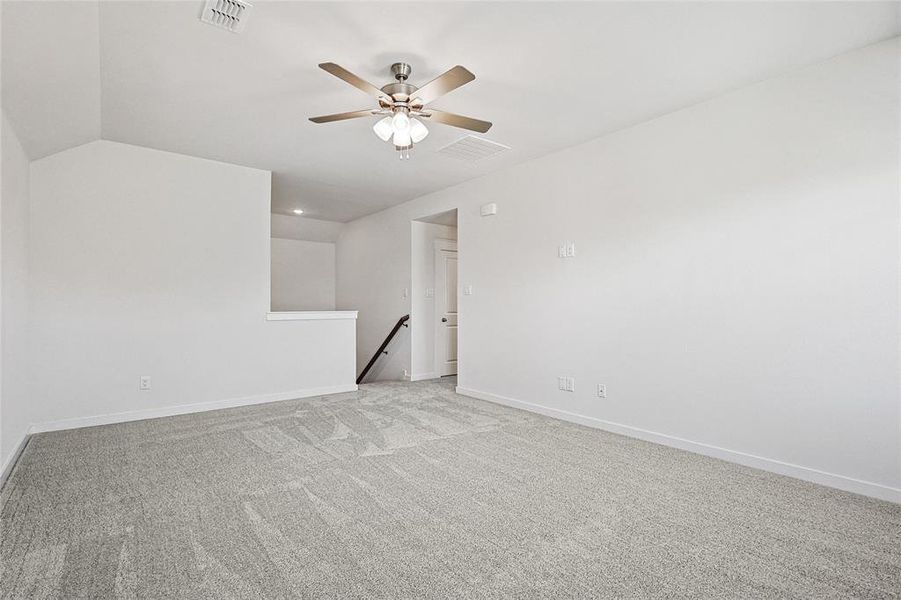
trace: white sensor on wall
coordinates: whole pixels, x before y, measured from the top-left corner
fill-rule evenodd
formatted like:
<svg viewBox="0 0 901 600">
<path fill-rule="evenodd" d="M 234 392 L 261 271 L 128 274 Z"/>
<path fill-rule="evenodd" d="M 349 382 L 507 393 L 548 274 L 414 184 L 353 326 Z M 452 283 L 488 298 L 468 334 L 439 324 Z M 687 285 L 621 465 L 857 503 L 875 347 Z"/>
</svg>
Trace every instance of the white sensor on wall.
<svg viewBox="0 0 901 600">
<path fill-rule="evenodd" d="M 240 0 L 207 0 L 201 16 L 201 21 L 228 31 L 235 33 L 241 33 L 245 28 L 247 19 L 253 6 L 248 2 Z"/>
<path fill-rule="evenodd" d="M 480 210 L 480 214 L 482 217 L 496 215 L 497 213 L 497 203 L 490 203 L 481 206 Z"/>
</svg>

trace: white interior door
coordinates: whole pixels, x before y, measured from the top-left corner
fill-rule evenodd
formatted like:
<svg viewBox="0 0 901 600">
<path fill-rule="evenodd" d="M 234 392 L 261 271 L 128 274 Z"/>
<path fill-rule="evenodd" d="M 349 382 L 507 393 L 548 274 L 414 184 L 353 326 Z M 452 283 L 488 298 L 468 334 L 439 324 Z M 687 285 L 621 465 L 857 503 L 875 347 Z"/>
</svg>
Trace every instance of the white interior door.
<svg viewBox="0 0 901 600">
<path fill-rule="evenodd" d="M 455 240 L 435 240 L 435 317 L 436 321 L 435 352 L 435 371 L 440 376 L 453 375 L 457 374 L 457 343 L 458 321 L 457 294 L 457 248 Z"/>
</svg>

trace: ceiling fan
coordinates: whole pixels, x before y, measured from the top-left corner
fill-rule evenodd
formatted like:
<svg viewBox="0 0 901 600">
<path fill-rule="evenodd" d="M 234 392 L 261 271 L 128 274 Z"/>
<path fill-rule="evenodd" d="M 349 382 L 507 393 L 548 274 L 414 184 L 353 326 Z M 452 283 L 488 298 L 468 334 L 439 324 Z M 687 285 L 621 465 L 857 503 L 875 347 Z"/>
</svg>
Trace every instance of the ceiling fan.
<svg viewBox="0 0 901 600">
<path fill-rule="evenodd" d="M 392 142 L 401 159 L 409 159 L 411 149 L 428 135 L 428 130 L 420 118 L 482 133 L 490 129 L 492 123 L 430 108 L 425 106 L 447 93 L 475 79 L 474 75 L 459 64 L 420 88 L 407 82 L 413 68 L 407 63 L 395 63 L 390 67 L 396 82 L 386 84 L 380 89 L 334 63 L 321 63 L 319 67 L 377 99 L 380 108 L 354 111 L 310 118 L 313 123 L 325 123 L 369 116 L 384 116 L 372 127 L 377 136 L 385 142 Z"/>
</svg>

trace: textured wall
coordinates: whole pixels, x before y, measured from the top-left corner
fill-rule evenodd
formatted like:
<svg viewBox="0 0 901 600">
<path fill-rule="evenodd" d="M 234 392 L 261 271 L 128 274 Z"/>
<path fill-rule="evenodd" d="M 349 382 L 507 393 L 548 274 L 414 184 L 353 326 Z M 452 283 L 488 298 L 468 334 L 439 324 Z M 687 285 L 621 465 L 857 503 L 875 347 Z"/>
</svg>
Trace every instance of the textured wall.
<svg viewBox="0 0 901 600">
<path fill-rule="evenodd" d="M 475 295 L 460 297 L 460 385 L 470 390 L 518 400 L 546 410 L 658 434 L 673 443 L 689 439 L 697 450 L 713 447 L 768 460 L 767 469 L 789 462 L 815 478 L 818 471 L 895 488 L 900 488 L 899 345 L 898 40 L 855 51 L 523 165 L 464 183 L 348 224 L 338 242 L 338 304 L 360 308 L 358 348 L 370 348 L 410 302 L 400 294 L 410 281 L 410 219 L 459 207 L 460 285 L 473 285 Z M 394 377 L 411 363 L 407 344 L 384 367 Z M 563 240 L 576 243 L 576 257 L 560 260 L 556 248 Z M 557 391 L 559 375 L 576 377 L 575 393 Z M 479 218 L 479 204 L 498 202 L 498 216 Z M 597 383 L 608 385 L 607 400 L 596 397 Z"/>
<path fill-rule="evenodd" d="M 0 456 L 0 469 L 6 464 L 24 438 L 29 424 L 32 407 L 28 401 L 27 385 L 28 271 L 28 221 L 29 163 L 15 133 L 4 112 L 0 134 L 2 141 L 2 174 L 2 204 L 0 208 L 0 269 L 0 336 Z"/>
<path fill-rule="evenodd" d="M 269 172 L 101 140 L 32 163 L 31 252 L 33 371 L 31 398 L 43 422 L 277 394 L 353 387 L 354 379 L 354 320 L 266 322 L 269 305 Z M 152 375 L 153 390 L 138 391 L 138 383 L 140 375 Z"/>
</svg>

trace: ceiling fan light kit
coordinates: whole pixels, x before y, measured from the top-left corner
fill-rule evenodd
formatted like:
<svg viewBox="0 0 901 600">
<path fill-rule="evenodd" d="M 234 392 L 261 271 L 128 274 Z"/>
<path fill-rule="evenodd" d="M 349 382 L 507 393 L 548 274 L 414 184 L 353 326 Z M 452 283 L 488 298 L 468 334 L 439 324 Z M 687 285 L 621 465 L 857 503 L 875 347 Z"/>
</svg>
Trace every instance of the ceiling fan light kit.
<svg viewBox="0 0 901 600">
<path fill-rule="evenodd" d="M 378 88 L 334 63 L 321 63 L 319 67 L 377 99 L 379 105 L 377 109 L 355 111 L 310 118 L 313 123 L 325 123 L 362 117 L 373 116 L 381 117 L 373 126 L 374 133 L 383 141 L 392 143 L 401 160 L 410 159 L 410 150 L 428 136 L 428 129 L 421 119 L 431 119 L 432 121 L 482 133 L 488 132 L 492 123 L 430 108 L 425 106 L 441 96 L 475 79 L 474 75 L 462 66 L 456 66 L 420 88 L 406 82 L 413 70 L 408 63 L 395 63 L 390 67 L 396 81 Z"/>
<path fill-rule="evenodd" d="M 377 136 L 383 141 L 387 142 L 392 136 L 394 132 L 392 122 L 393 120 L 391 116 L 386 116 L 375 123 L 373 129 Z"/>
</svg>

